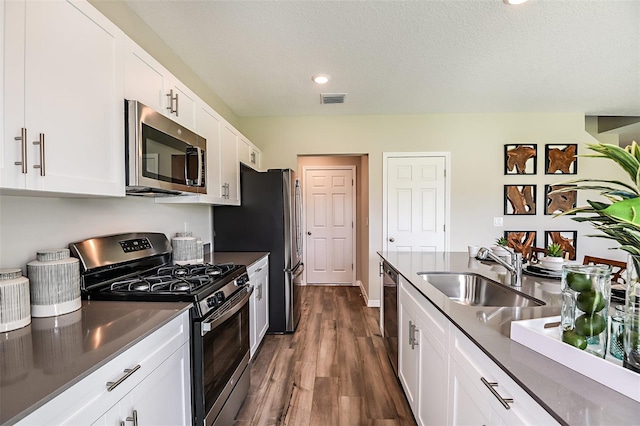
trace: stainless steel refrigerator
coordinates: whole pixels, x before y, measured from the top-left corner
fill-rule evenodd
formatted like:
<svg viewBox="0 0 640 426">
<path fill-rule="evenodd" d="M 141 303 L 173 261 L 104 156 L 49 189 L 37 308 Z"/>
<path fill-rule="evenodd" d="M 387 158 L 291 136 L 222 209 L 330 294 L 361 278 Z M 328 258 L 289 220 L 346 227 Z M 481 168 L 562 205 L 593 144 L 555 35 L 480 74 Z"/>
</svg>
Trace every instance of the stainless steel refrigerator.
<svg viewBox="0 0 640 426">
<path fill-rule="evenodd" d="M 269 251 L 269 333 L 285 333 L 294 331 L 300 318 L 302 273 L 304 269 L 302 258 L 302 200 L 300 184 L 293 169 L 271 169 L 266 172 L 257 172 L 243 166 L 241 173 L 241 206 L 213 206 L 214 251 Z"/>
</svg>

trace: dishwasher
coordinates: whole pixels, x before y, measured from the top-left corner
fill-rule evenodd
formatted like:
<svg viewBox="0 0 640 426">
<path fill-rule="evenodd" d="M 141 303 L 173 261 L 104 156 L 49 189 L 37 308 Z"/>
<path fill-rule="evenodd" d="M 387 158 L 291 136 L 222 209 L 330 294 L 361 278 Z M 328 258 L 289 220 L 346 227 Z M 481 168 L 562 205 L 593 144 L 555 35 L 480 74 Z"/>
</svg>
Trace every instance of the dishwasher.
<svg viewBox="0 0 640 426">
<path fill-rule="evenodd" d="M 380 263 L 381 269 L 381 274 L 383 278 L 383 312 L 384 340 L 386 349 L 393 368 L 396 375 L 398 374 L 398 313 L 397 309 L 398 305 L 398 272 L 390 265 L 385 261 Z"/>
</svg>

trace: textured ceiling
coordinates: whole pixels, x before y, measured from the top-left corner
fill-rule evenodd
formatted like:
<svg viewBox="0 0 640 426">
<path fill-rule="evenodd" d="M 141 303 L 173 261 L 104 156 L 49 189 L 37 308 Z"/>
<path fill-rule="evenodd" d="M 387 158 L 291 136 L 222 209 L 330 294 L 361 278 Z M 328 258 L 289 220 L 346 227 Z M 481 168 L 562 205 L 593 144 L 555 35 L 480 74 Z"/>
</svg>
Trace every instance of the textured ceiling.
<svg viewBox="0 0 640 426">
<path fill-rule="evenodd" d="M 354 1 L 262 1 L 124 0 L 211 88 L 239 116 L 501 112 L 574 112 L 609 115 L 640 115 L 640 0 L 621 1 L 603 0 L 532 0 L 520 6 L 507 6 L 500 0 Z M 323 93 L 348 93 L 344 105 L 321 105 L 319 95 Z M 333 78 L 327 85 L 320 87 L 311 82 L 311 76 L 317 73 L 329 74 Z"/>
</svg>

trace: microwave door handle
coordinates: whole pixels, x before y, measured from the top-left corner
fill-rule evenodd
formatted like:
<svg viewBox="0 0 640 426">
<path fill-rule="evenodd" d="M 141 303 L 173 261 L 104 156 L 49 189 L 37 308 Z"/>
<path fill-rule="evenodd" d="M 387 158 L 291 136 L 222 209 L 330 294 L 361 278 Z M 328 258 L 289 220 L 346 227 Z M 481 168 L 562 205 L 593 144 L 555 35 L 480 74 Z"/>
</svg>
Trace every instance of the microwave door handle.
<svg viewBox="0 0 640 426">
<path fill-rule="evenodd" d="M 185 160 L 185 181 L 187 185 L 194 186 L 201 186 L 202 182 L 202 163 L 201 159 L 204 151 L 200 147 L 189 146 L 186 151 Z M 197 164 L 197 175 L 191 179 L 190 170 L 191 161 L 194 157 Z"/>
<path fill-rule="evenodd" d="M 190 179 L 189 171 L 190 161 L 193 155 L 194 146 L 188 146 L 186 149 L 185 153 L 184 170 L 184 181 L 186 185 L 190 185 Z"/>
<path fill-rule="evenodd" d="M 203 175 L 203 168 L 204 160 L 207 160 L 204 158 L 205 152 L 205 151 L 198 147 L 197 149 L 197 153 L 198 175 L 196 180 L 197 182 L 197 186 L 203 186 L 203 181 L 202 183 Z"/>
</svg>

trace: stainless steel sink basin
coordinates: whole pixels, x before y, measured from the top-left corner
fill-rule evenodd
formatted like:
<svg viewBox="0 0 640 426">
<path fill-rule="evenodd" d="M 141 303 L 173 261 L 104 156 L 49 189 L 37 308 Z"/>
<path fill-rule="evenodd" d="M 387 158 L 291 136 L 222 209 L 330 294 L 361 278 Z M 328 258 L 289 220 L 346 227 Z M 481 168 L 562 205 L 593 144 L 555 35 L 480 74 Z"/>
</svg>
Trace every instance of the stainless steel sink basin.
<svg viewBox="0 0 640 426">
<path fill-rule="evenodd" d="M 478 306 L 505 307 L 532 307 L 545 305 L 545 302 L 534 298 L 530 296 L 477 274 L 445 273 L 419 273 L 424 280 L 428 282 L 452 300 L 463 305 Z"/>
</svg>

